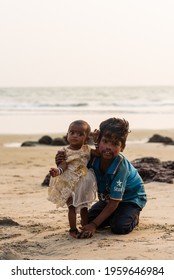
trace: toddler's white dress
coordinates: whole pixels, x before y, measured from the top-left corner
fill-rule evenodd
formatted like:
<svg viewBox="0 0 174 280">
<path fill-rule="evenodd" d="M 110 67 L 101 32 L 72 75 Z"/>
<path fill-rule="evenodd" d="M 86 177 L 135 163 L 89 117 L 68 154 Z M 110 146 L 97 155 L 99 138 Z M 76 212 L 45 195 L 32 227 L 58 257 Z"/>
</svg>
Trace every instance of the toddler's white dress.
<svg viewBox="0 0 174 280">
<path fill-rule="evenodd" d="M 50 182 L 48 190 L 48 200 L 56 204 L 57 208 L 62 207 L 66 204 L 68 199 L 68 206 L 73 205 L 79 213 L 80 209 L 84 207 L 89 207 L 96 197 L 97 184 L 95 175 L 93 169 L 88 169 L 87 164 L 90 158 L 90 151 L 91 149 L 89 145 L 84 145 L 78 150 L 72 150 L 68 148 L 63 149 L 66 153 L 68 166 L 64 173 L 58 176 L 50 178 Z"/>
</svg>

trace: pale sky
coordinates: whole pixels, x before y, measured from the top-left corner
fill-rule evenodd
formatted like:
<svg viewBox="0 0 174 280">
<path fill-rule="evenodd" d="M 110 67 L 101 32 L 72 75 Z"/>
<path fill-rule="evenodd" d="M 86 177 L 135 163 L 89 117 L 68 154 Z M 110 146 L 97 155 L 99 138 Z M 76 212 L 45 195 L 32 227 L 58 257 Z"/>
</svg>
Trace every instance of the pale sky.
<svg viewBox="0 0 174 280">
<path fill-rule="evenodd" d="M 174 0 L 168 0 L 0 0 L 0 87 L 25 86 L 110 86 L 149 85 L 174 85 Z"/>
</svg>

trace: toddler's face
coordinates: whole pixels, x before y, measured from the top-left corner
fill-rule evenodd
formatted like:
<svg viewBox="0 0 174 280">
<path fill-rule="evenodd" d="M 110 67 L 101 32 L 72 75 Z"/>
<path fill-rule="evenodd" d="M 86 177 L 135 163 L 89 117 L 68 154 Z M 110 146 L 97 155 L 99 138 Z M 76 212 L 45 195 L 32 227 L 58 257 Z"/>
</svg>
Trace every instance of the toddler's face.
<svg viewBox="0 0 174 280">
<path fill-rule="evenodd" d="M 68 141 L 72 147 L 76 148 L 80 148 L 85 142 L 87 137 L 86 128 L 84 125 L 79 126 L 79 125 L 72 124 L 69 129 L 68 131 L 67 138 Z"/>
<path fill-rule="evenodd" d="M 110 141 L 108 137 L 103 136 L 102 137 L 99 144 L 99 150 L 102 158 L 105 159 L 109 159 L 111 160 L 115 158 L 119 153 L 123 151 L 123 147 L 121 142 L 119 140 L 117 141 L 113 141 L 115 142 Z"/>
</svg>

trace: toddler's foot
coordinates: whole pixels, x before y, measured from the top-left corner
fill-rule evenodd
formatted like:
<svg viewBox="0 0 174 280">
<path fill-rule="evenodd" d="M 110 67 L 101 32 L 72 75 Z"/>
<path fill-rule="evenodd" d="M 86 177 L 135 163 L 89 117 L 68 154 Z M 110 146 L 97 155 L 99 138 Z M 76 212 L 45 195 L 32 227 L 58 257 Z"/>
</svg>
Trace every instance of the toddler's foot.
<svg viewBox="0 0 174 280">
<path fill-rule="evenodd" d="M 75 229 L 71 229 L 69 230 L 69 234 L 74 238 L 78 238 L 80 233 L 76 227 Z"/>
</svg>

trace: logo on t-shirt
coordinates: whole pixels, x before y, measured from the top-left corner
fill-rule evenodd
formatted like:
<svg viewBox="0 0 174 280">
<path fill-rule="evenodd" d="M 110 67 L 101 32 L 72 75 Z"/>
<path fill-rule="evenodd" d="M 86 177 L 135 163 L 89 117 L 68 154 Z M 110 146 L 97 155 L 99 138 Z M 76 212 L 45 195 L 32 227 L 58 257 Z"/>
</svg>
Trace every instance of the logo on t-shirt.
<svg viewBox="0 0 174 280">
<path fill-rule="evenodd" d="M 122 183 L 120 180 L 120 178 L 117 182 L 116 180 L 117 186 L 121 187 Z"/>
<path fill-rule="evenodd" d="M 121 191 L 122 181 L 121 183 L 120 178 L 117 182 L 116 180 L 117 185 L 114 187 L 114 191 L 121 192 L 122 190 Z"/>
</svg>

